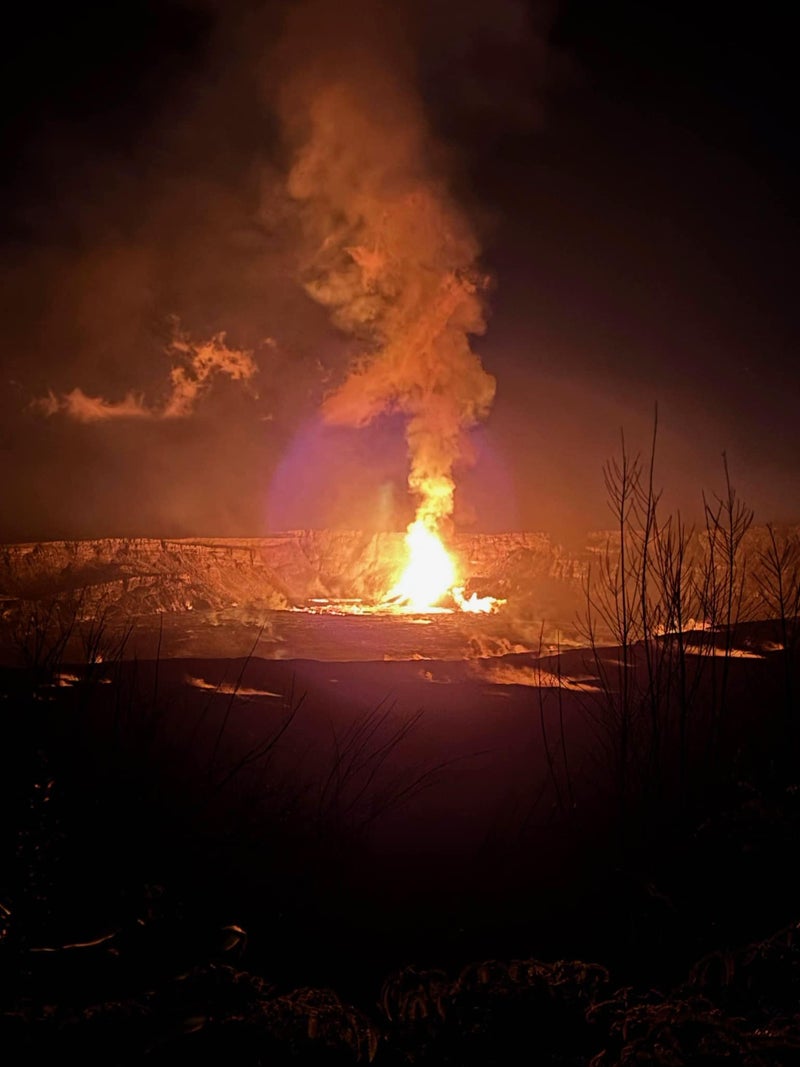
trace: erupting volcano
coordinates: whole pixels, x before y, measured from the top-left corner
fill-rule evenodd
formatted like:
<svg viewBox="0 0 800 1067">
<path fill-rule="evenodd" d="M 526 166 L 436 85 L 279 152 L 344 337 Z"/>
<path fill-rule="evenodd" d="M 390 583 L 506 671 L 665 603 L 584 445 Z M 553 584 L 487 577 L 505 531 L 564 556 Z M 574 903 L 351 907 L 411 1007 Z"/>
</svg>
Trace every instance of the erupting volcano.
<svg viewBox="0 0 800 1067">
<path fill-rule="evenodd" d="M 333 323 L 358 343 L 360 350 L 343 382 L 326 397 L 321 413 L 329 425 L 363 427 L 387 412 L 403 415 L 409 460 L 408 487 L 418 504 L 407 534 L 408 563 L 385 600 L 412 610 L 429 610 L 449 595 L 465 610 L 489 610 L 492 605 L 465 598 L 458 584 L 457 567 L 442 541 L 442 533 L 452 526 L 455 487 L 454 468 L 469 457 L 464 434 L 488 414 L 496 384 L 470 347 L 470 336 L 484 331 L 484 295 L 489 279 L 477 268 L 478 244 L 469 222 L 451 197 L 414 83 L 411 59 L 395 49 L 402 35 L 387 35 L 375 24 L 366 50 L 362 42 L 352 55 L 345 46 L 295 68 L 282 94 L 284 129 L 293 153 L 286 189 L 301 209 L 306 243 L 299 270 L 308 295 L 330 310 Z"/>
</svg>

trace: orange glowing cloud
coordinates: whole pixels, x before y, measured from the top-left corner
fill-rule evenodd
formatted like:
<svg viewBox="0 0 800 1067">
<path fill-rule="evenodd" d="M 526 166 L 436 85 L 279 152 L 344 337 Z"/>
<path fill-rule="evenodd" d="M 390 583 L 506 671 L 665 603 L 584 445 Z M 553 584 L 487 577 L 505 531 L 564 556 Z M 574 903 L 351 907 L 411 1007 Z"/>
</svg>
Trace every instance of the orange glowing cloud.
<svg viewBox="0 0 800 1067">
<path fill-rule="evenodd" d="M 120 419 L 175 419 L 189 417 L 194 411 L 199 399 L 210 387 L 215 377 L 223 375 L 237 381 L 247 382 L 257 374 L 258 368 L 251 351 L 231 348 L 226 344 L 224 331 L 199 344 L 176 326 L 173 337 L 166 350 L 174 364 L 170 374 L 170 392 L 160 404 L 148 404 L 142 395 L 129 392 L 122 400 L 116 401 L 89 395 L 78 387 L 67 393 L 57 395 L 51 389 L 46 396 L 37 398 L 29 406 L 47 418 L 59 414 L 79 422 L 88 423 Z"/>
</svg>

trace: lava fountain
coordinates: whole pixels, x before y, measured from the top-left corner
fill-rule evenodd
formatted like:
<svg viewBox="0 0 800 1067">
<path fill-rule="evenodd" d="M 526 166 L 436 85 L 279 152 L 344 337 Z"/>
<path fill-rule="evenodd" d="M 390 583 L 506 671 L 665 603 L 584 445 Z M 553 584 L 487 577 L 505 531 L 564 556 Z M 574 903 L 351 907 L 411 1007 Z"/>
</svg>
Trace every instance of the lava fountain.
<svg viewBox="0 0 800 1067">
<path fill-rule="evenodd" d="M 461 611 L 472 613 L 490 613 L 499 609 L 506 601 L 491 596 L 479 597 L 474 592 L 466 598 L 464 587 L 458 584 L 458 567 L 434 526 L 418 518 L 409 527 L 406 535 L 407 563 L 400 577 L 385 598 L 382 608 L 418 613 L 452 610 L 441 606 L 441 602 L 449 597 Z"/>
<path fill-rule="evenodd" d="M 408 562 L 398 581 L 387 595 L 387 601 L 395 602 L 408 610 L 420 612 L 430 611 L 445 597 L 456 584 L 456 564 L 435 530 L 419 518 L 409 526 L 406 536 Z"/>
</svg>

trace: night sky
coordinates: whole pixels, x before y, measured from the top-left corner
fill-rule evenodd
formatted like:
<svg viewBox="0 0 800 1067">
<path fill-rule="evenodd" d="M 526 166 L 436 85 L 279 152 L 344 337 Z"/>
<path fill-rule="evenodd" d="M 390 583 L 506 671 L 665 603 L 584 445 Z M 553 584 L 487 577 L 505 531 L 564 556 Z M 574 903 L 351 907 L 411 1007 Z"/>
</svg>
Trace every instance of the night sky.
<svg viewBox="0 0 800 1067">
<path fill-rule="evenodd" d="M 658 476 L 668 504 L 696 517 L 706 493 L 721 492 L 723 450 L 735 484 L 763 522 L 800 520 L 798 327 L 794 289 L 799 276 L 792 35 L 780 5 L 767 3 L 738 14 L 724 4 L 470 2 L 403 4 L 419 94 L 453 193 L 482 247 L 481 267 L 492 276 L 486 333 L 473 344 L 498 387 L 490 417 L 472 435 L 473 462 L 457 469 L 456 523 L 462 530 L 543 529 L 569 541 L 607 523 L 601 464 L 618 449 L 621 428 L 633 449 L 647 447 L 655 404 L 659 407 Z M 0 541 L 106 536 L 256 535 L 297 526 L 402 527 L 411 515 L 401 417 L 394 414 L 362 430 L 324 427 L 318 417 L 321 400 L 342 378 L 360 340 L 343 334 L 297 282 L 293 209 L 284 191 L 289 156 L 274 113 L 284 68 L 276 57 L 289 4 L 124 1 L 113 5 L 72 4 L 50 13 L 29 5 L 6 35 L 0 264 L 3 332 L 0 407 Z M 217 376 L 186 419 L 124 418 L 78 423 L 59 411 L 46 415 L 36 399 L 73 390 L 119 402 L 130 392 L 155 407 L 169 385 L 168 346 L 175 320 L 195 339 L 225 331 L 229 345 L 252 350 L 260 372 L 248 383 Z"/>
</svg>

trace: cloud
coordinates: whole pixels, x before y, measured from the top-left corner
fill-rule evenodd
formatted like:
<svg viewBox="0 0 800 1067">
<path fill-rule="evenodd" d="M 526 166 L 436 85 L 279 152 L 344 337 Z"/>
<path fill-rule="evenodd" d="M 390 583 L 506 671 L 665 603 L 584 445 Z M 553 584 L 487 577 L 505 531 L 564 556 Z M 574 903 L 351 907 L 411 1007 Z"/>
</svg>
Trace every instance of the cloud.
<svg viewBox="0 0 800 1067">
<path fill-rule="evenodd" d="M 86 423 L 120 418 L 124 419 L 147 418 L 155 417 L 154 412 L 145 406 L 142 396 L 128 393 L 123 400 L 114 402 L 101 397 L 87 395 L 81 388 L 77 387 L 71 391 L 58 396 L 51 389 L 46 396 L 34 399 L 30 405 L 31 409 L 49 418 L 60 413 L 73 420 Z"/>
<path fill-rule="evenodd" d="M 149 405 L 142 395 L 129 392 L 122 400 L 116 401 L 87 394 L 79 387 L 58 396 L 51 389 L 46 396 L 36 398 L 30 405 L 31 409 L 47 417 L 60 414 L 69 419 L 84 423 L 122 419 L 175 419 L 186 418 L 192 415 L 200 398 L 211 386 L 215 377 L 224 375 L 236 381 L 249 382 L 259 371 L 252 352 L 228 347 L 224 331 L 203 342 L 193 341 L 176 323 L 171 341 L 166 350 L 175 364 L 170 373 L 170 392 L 160 404 Z M 274 343 L 270 338 L 265 344 L 274 347 Z"/>
</svg>

